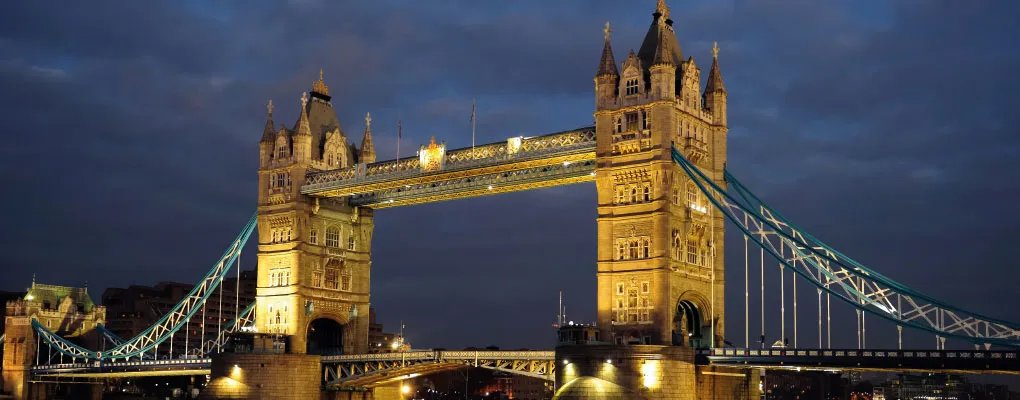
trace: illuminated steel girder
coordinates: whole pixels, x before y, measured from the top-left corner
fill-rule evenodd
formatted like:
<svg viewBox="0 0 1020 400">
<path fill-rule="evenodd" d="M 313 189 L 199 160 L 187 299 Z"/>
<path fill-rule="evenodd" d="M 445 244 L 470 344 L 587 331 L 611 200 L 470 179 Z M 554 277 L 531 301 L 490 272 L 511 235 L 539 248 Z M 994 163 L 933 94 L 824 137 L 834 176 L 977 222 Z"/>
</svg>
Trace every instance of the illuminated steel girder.
<svg viewBox="0 0 1020 400">
<path fill-rule="evenodd" d="M 528 138 L 511 138 L 504 142 L 446 151 L 442 145 L 423 146 L 417 157 L 386 161 L 334 170 L 310 173 L 302 190 L 303 194 L 319 197 L 349 197 L 352 205 L 385 208 L 577 183 L 594 180 L 596 140 L 594 126 L 581 129 Z"/>
<path fill-rule="evenodd" d="M 331 356 L 321 357 L 324 370 L 324 380 L 327 385 L 346 387 L 373 387 L 432 373 L 471 366 L 533 377 L 546 380 L 553 380 L 555 369 L 555 352 L 551 351 L 414 351 L 410 352 Z"/>
</svg>

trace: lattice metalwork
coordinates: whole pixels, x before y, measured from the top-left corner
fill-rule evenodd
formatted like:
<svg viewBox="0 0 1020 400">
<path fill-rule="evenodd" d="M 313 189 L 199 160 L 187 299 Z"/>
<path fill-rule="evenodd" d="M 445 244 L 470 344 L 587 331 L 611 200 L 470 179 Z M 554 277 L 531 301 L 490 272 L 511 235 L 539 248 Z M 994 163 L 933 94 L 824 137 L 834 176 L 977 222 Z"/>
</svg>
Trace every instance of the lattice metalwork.
<svg viewBox="0 0 1020 400">
<path fill-rule="evenodd" d="M 352 195 L 350 201 L 350 205 L 367 206 L 378 209 L 469 197 L 473 197 L 585 182 L 594 180 L 595 161 L 583 155 L 559 157 L 566 160 L 528 168 L 494 172 L 483 174 L 465 172 L 456 177 L 437 181 L 408 184 L 383 190 Z M 568 161 L 572 159 L 580 161 Z"/>
<path fill-rule="evenodd" d="M 565 155 L 583 153 L 590 153 L 588 157 L 593 160 L 596 142 L 594 127 L 587 127 L 576 130 L 528 138 L 512 138 L 504 142 L 448 151 L 445 155 L 445 161 L 440 171 L 423 172 L 418 158 L 405 158 L 334 170 L 311 173 L 307 175 L 305 184 L 302 188 L 302 193 L 324 197 L 344 196 L 396 187 L 411 183 L 405 180 L 498 166 L 499 171 L 526 168 L 534 165 L 521 164 L 530 161 L 546 160 Z M 445 178 L 427 178 L 422 181 L 437 181 Z"/>
<path fill-rule="evenodd" d="M 495 370 L 549 380 L 554 380 L 555 364 L 553 351 L 417 351 L 411 352 L 332 356 L 322 357 L 326 385 L 333 385 L 351 387 L 369 387 L 440 371 L 460 368 L 466 365 Z"/>
<path fill-rule="evenodd" d="M 738 198 L 733 197 L 715 183 L 674 148 L 673 158 L 716 207 L 751 240 L 819 290 L 830 294 L 858 309 L 901 325 L 934 333 L 942 337 L 954 337 L 985 345 L 1020 346 L 1020 327 L 1016 324 L 990 318 L 960 309 L 913 290 L 866 267 L 815 238 L 792 224 L 755 196 L 732 175 L 727 172 L 725 178 L 730 187 L 736 191 Z"/>
<path fill-rule="evenodd" d="M 253 215 L 237 237 L 215 265 L 181 302 L 155 324 L 135 337 L 111 349 L 96 351 L 83 348 L 55 334 L 36 320 L 32 320 L 32 326 L 42 340 L 59 352 L 74 359 L 98 360 L 119 359 L 140 356 L 170 338 L 179 330 L 186 325 L 189 319 L 197 312 L 222 281 L 232 265 L 240 255 L 241 249 L 256 227 L 257 217 Z"/>
<path fill-rule="evenodd" d="M 216 339 L 208 340 L 202 343 L 201 348 L 188 349 L 188 354 L 194 356 L 204 356 L 209 354 L 225 345 L 230 339 L 230 334 L 254 327 L 256 319 L 256 303 L 252 302 L 243 310 L 218 333 Z"/>
</svg>

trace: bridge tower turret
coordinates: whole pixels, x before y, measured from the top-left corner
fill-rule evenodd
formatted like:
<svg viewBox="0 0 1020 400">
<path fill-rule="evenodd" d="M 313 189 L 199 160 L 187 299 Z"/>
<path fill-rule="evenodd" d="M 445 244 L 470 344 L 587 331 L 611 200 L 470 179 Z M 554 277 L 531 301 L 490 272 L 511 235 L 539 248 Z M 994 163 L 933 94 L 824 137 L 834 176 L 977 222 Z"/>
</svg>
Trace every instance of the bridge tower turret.
<svg viewBox="0 0 1020 400">
<path fill-rule="evenodd" d="M 355 157 L 352 148 L 340 127 L 330 101 L 329 90 L 320 73 L 319 80 L 314 82 L 310 96 L 303 94 L 298 120 L 291 129 L 281 128 L 271 140 L 271 113 L 260 146 L 258 225 L 259 239 L 256 324 L 257 332 L 288 336 L 290 343 L 289 352 L 318 354 L 329 353 L 367 353 L 370 262 L 370 244 L 374 223 L 372 210 L 350 206 L 345 199 L 317 199 L 300 193 L 307 173 L 354 166 Z"/>
<path fill-rule="evenodd" d="M 596 81 L 597 188 L 598 194 L 598 321 L 603 339 L 622 344 L 680 345 L 702 347 L 721 345 L 723 338 L 723 218 L 671 159 L 671 150 L 674 145 L 721 186 L 726 154 L 725 119 L 714 114 L 719 108 L 717 90 L 707 94 L 712 100 L 706 105 L 701 102 L 700 73 L 692 59 L 684 61 L 665 2 L 660 0 L 653 15 L 653 21 L 638 52 L 629 54 L 620 71 L 618 89 L 611 94 L 604 87 L 614 75 L 602 73 L 616 69 L 607 65 L 608 37 Z"/>
</svg>

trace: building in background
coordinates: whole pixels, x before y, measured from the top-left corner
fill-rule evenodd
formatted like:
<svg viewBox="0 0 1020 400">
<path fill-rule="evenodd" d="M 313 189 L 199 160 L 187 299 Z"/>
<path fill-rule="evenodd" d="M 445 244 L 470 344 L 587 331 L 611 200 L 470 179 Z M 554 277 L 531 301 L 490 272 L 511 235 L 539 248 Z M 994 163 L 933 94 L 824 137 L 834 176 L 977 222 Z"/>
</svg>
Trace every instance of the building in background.
<svg viewBox="0 0 1020 400">
<path fill-rule="evenodd" d="M 192 284 L 172 282 L 160 282 L 153 286 L 133 285 L 126 288 L 107 288 L 102 295 L 102 303 L 107 309 L 107 329 L 123 339 L 130 339 L 154 324 L 187 296 L 193 288 Z M 190 321 L 186 331 L 179 332 L 172 339 L 181 343 L 198 341 L 204 336 L 205 340 L 214 340 L 221 327 L 224 327 L 236 318 L 238 312 L 244 309 L 254 301 L 256 292 L 256 272 L 252 270 L 241 271 L 240 279 L 235 276 L 224 279 L 220 289 L 215 290 L 209 298 L 204 309 L 200 309 Z M 176 348 L 183 349 L 183 345 Z"/>
<path fill-rule="evenodd" d="M 369 353 L 385 353 L 403 351 L 410 351 L 410 343 L 406 342 L 401 334 L 384 332 L 382 324 L 377 322 L 374 308 L 369 307 L 369 336 L 368 340 L 369 346 Z"/>
</svg>

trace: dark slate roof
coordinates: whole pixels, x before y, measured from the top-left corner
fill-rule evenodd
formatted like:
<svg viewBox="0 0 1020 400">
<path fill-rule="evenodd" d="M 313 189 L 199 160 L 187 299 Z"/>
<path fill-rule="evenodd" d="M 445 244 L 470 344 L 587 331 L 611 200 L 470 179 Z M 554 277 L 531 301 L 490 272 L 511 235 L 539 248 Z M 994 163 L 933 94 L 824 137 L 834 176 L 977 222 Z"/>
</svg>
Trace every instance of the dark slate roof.
<svg viewBox="0 0 1020 400">
<path fill-rule="evenodd" d="M 312 95 L 312 99 L 306 106 L 312 139 L 312 145 L 311 156 L 313 160 L 318 160 L 322 159 L 326 137 L 326 133 L 335 129 L 339 130 L 340 134 L 346 138 L 339 124 L 338 119 L 334 110 L 329 102 Z M 347 160 L 354 160 L 354 154 L 352 151 L 347 154 Z"/>
<path fill-rule="evenodd" d="M 717 92 L 715 91 L 725 92 L 725 88 L 721 74 L 718 64 L 718 58 L 713 56 L 713 62 L 708 76 L 706 89 L 704 93 Z"/>
<path fill-rule="evenodd" d="M 267 118 L 266 124 L 264 128 L 264 132 L 263 136 L 261 140 L 263 142 L 273 142 L 275 138 L 275 131 L 274 124 L 272 116 L 272 112 L 270 111 Z"/>
<path fill-rule="evenodd" d="M 607 36 L 604 46 L 598 70 L 596 76 L 605 76 L 603 75 L 619 76 L 619 74 L 608 36 Z"/>
<path fill-rule="evenodd" d="M 670 22 L 660 23 L 661 14 L 657 12 L 653 14 L 653 20 L 651 25 L 637 54 L 642 63 L 646 68 L 653 65 L 656 52 L 659 50 L 660 45 L 666 46 L 672 55 L 672 64 L 678 66 L 683 63 L 682 52 Z"/>
<path fill-rule="evenodd" d="M 34 282 L 25 297 L 26 300 L 34 301 L 40 303 L 49 302 L 50 307 L 58 307 L 65 298 L 70 297 L 73 303 L 84 307 L 84 312 L 89 312 L 93 309 L 94 304 L 87 292 L 87 288 L 79 288 L 42 284 L 38 284 Z"/>
</svg>

